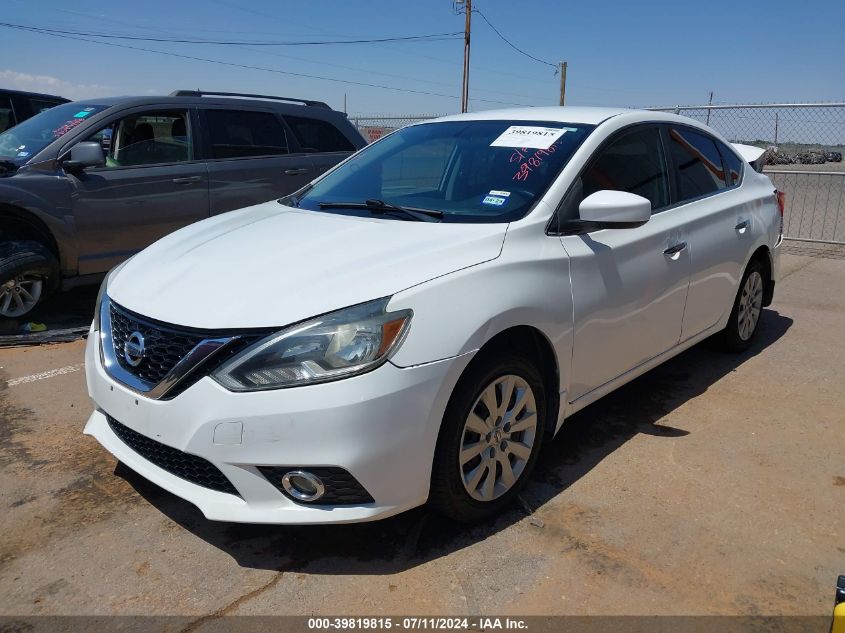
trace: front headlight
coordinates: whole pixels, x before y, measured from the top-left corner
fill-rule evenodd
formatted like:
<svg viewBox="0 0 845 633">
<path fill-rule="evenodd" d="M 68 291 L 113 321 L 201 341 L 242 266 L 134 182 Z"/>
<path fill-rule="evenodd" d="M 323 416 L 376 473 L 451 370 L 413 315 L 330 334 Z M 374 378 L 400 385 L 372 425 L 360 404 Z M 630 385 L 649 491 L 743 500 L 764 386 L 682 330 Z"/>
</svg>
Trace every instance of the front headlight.
<svg viewBox="0 0 845 633">
<path fill-rule="evenodd" d="M 124 262 L 112 268 L 105 276 L 100 286 L 96 300 L 95 309 L 92 327 L 94 331 L 99 331 L 101 326 L 101 306 L 103 299 L 106 294 L 109 282 L 112 277 L 130 261 L 131 257 Z"/>
<path fill-rule="evenodd" d="M 399 345 L 407 332 L 412 314 L 410 310 L 386 312 L 388 297 L 324 315 L 293 326 L 259 341 L 230 360 L 212 375 L 225 388 L 234 391 L 250 391 L 281 388 L 334 380 L 366 372 L 382 364 Z"/>
</svg>

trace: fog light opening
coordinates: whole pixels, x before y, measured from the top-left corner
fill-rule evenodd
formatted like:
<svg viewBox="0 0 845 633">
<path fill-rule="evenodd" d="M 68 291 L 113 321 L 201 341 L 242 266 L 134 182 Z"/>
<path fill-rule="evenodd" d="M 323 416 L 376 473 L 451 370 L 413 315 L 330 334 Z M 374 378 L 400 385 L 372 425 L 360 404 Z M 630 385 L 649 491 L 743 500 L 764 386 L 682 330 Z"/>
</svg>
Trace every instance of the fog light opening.
<svg viewBox="0 0 845 633">
<path fill-rule="evenodd" d="M 284 474 L 282 478 L 282 485 L 285 491 L 295 499 L 301 501 L 308 502 L 312 502 L 321 498 L 325 492 L 325 487 L 319 477 L 308 472 L 299 470 L 294 470 Z"/>
</svg>

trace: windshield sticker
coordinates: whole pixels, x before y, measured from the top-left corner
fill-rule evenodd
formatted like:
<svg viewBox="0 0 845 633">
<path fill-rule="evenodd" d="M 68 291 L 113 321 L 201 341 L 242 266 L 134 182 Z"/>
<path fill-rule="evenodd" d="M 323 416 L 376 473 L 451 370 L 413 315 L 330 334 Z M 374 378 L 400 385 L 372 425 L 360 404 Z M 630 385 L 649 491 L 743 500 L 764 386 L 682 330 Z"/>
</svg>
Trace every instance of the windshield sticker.
<svg viewBox="0 0 845 633">
<path fill-rule="evenodd" d="M 24 151 L 20 151 L 17 153 L 17 157 L 20 158 L 24 158 L 30 155 L 30 152 Z"/>
<path fill-rule="evenodd" d="M 491 195 L 487 195 L 482 201 L 482 204 L 494 206 L 503 206 L 508 199 L 504 197 Z"/>
<path fill-rule="evenodd" d="M 83 118 L 91 114 L 92 109 L 87 109 L 79 112 L 74 115 L 74 118 Z"/>
<path fill-rule="evenodd" d="M 58 138 L 62 136 L 70 131 L 85 121 L 85 118 L 74 118 L 67 122 L 63 125 L 55 129 L 52 133 L 54 138 Z"/>
<path fill-rule="evenodd" d="M 488 194 L 488 196 L 493 196 L 504 197 L 506 198 L 510 196 L 511 192 L 507 191 L 494 190 L 490 190 Z"/>
<path fill-rule="evenodd" d="M 575 128 L 554 128 L 534 126 L 510 126 L 497 138 L 489 145 L 493 147 L 527 148 L 536 149 L 547 149 L 568 131 L 575 131 Z"/>
</svg>

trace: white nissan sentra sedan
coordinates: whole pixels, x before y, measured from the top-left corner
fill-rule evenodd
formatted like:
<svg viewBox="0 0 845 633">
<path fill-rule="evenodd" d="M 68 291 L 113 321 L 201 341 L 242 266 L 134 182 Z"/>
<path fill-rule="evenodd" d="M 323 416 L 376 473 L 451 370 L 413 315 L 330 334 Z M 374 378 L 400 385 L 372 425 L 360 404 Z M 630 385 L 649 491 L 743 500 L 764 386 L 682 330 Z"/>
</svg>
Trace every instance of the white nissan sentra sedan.
<svg viewBox="0 0 845 633">
<path fill-rule="evenodd" d="M 566 107 L 515 109 L 453 116 L 406 127 L 370 145 L 288 198 L 220 215 L 172 233 L 116 268 L 104 282 L 86 353 L 87 381 L 96 408 L 84 429 L 129 468 L 199 507 L 209 520 L 264 523 L 340 523 L 382 518 L 425 503 L 458 521 L 480 520 L 504 509 L 526 483 L 542 446 L 572 413 L 705 338 L 716 334 L 727 349 L 741 351 L 752 343 L 764 307 L 772 301 L 782 234 L 783 201 L 768 178 L 754 170 L 738 149 L 701 123 L 669 114 L 615 109 Z"/>
</svg>

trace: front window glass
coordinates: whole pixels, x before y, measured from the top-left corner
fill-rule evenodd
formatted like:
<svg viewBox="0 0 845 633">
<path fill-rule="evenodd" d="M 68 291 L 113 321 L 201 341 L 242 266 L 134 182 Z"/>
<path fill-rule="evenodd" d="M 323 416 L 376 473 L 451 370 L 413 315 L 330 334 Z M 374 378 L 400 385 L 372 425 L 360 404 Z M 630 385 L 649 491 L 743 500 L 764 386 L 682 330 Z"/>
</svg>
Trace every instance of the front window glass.
<svg viewBox="0 0 845 633">
<path fill-rule="evenodd" d="M 0 159 L 10 160 L 20 165 L 27 161 L 55 140 L 63 136 L 109 106 L 96 105 L 79 102 L 72 102 L 51 108 L 0 134 Z"/>
<path fill-rule="evenodd" d="M 85 140 L 100 142 L 106 157 L 106 168 L 112 168 L 174 163 L 193 160 L 193 146 L 189 132 L 188 118 L 186 111 L 159 111 L 136 114 L 120 120 L 100 130 Z"/>
<path fill-rule="evenodd" d="M 656 127 L 647 127 L 628 133 L 602 151 L 582 177 L 584 198 L 600 190 L 612 190 L 628 192 L 646 198 L 651 202 L 652 210 L 658 210 L 669 204 L 669 192 L 668 179 L 659 131 Z"/>
<path fill-rule="evenodd" d="M 317 183 L 297 201 L 299 207 L 315 210 L 330 203 L 364 203 L 368 200 L 378 200 L 388 204 L 442 212 L 444 222 L 507 222 L 522 218 L 545 192 L 578 147 L 592 130 L 593 126 L 555 122 L 475 120 L 428 123 L 404 128 L 368 147 Z M 327 212 L 367 215 L 366 209 L 344 209 L 341 204 L 331 204 Z"/>
</svg>

